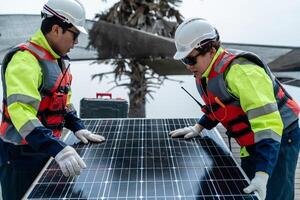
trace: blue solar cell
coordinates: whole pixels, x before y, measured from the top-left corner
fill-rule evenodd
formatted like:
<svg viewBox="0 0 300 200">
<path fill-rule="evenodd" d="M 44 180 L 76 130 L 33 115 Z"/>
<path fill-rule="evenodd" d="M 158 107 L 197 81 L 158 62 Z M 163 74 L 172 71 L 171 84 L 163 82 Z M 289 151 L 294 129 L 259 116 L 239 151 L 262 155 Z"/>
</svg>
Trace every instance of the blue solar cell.
<svg viewBox="0 0 300 200">
<path fill-rule="evenodd" d="M 79 176 L 71 178 L 65 178 L 53 160 L 42 173 L 34 185 L 28 192 L 26 198 L 31 199 L 154 199 L 206 199 L 238 200 L 243 199 L 259 199 L 253 194 L 244 194 L 242 189 L 249 184 L 240 168 L 233 159 L 228 149 L 216 131 L 204 131 L 205 138 L 194 138 L 189 140 L 169 138 L 168 134 L 171 130 L 195 124 L 196 119 L 122 119 L 106 120 L 86 120 L 85 124 L 89 130 L 105 136 L 107 140 L 101 144 L 91 144 L 85 145 L 77 141 L 74 136 L 67 137 L 67 142 L 74 147 L 87 164 L 87 168 Z"/>
</svg>

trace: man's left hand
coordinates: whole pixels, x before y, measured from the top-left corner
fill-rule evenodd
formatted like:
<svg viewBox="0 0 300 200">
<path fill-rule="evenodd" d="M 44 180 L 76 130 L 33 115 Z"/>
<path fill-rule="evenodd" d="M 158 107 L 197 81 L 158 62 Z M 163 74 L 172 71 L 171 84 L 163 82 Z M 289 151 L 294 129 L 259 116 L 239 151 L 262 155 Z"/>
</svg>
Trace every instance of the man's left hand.
<svg viewBox="0 0 300 200">
<path fill-rule="evenodd" d="M 83 130 L 79 130 L 75 132 L 75 136 L 85 144 L 87 144 L 89 141 L 99 143 L 105 141 L 105 138 L 101 135 L 94 134 L 88 130 L 86 129 L 81 129 Z"/>
</svg>

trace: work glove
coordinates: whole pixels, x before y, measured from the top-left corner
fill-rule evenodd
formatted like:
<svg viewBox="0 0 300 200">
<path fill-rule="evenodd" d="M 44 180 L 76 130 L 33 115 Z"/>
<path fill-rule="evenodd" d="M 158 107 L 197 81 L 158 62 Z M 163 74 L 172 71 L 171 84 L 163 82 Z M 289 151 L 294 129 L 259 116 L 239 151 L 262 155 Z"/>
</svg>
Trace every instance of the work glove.
<svg viewBox="0 0 300 200">
<path fill-rule="evenodd" d="M 96 142 L 98 143 L 104 141 L 105 139 L 104 137 L 100 135 L 94 134 L 88 130 L 86 129 L 81 129 L 83 130 L 79 130 L 75 132 L 75 136 L 85 144 L 86 144 L 90 141 L 92 142 Z"/>
<path fill-rule="evenodd" d="M 267 184 L 269 176 L 267 173 L 263 172 L 257 172 L 256 171 L 255 176 L 251 181 L 249 186 L 243 189 L 244 192 L 249 194 L 255 191 L 257 192 L 260 197 L 261 200 L 265 200 L 266 196 L 267 188 Z"/>
<path fill-rule="evenodd" d="M 87 167 L 85 163 L 75 150 L 75 149 L 70 146 L 67 146 L 59 152 L 55 157 L 55 160 L 58 164 L 63 174 L 67 177 L 72 176 L 79 175 L 81 170 Z"/>
<path fill-rule="evenodd" d="M 170 132 L 169 135 L 172 137 L 177 137 L 184 136 L 185 139 L 187 139 L 195 137 L 199 135 L 201 135 L 201 131 L 203 130 L 203 126 L 200 125 L 200 124 L 196 124 L 193 126 L 185 127 L 180 129 L 176 129 L 176 130 Z"/>
</svg>

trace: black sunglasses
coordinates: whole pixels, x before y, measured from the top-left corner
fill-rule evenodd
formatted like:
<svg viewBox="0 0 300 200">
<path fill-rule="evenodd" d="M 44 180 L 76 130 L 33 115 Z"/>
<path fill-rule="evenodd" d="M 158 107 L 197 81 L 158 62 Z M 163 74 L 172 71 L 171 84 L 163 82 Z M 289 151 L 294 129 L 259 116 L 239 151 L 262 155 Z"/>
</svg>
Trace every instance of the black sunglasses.
<svg viewBox="0 0 300 200">
<path fill-rule="evenodd" d="M 204 43 L 202 47 L 196 48 L 196 49 L 198 53 L 194 56 L 188 56 L 180 60 L 183 62 L 183 64 L 188 65 L 195 65 L 197 62 L 197 57 L 200 55 L 204 55 L 211 49 L 212 45 L 210 42 L 205 42 L 207 43 Z"/>
<path fill-rule="evenodd" d="M 197 58 L 201 53 L 202 52 L 198 52 L 195 56 L 188 56 L 182 59 L 181 60 L 183 64 L 188 65 L 195 65 L 197 62 Z"/>
<path fill-rule="evenodd" d="M 68 31 L 72 33 L 73 35 L 73 40 L 76 41 L 80 33 L 81 32 L 77 32 L 70 29 L 65 29 Z"/>
</svg>

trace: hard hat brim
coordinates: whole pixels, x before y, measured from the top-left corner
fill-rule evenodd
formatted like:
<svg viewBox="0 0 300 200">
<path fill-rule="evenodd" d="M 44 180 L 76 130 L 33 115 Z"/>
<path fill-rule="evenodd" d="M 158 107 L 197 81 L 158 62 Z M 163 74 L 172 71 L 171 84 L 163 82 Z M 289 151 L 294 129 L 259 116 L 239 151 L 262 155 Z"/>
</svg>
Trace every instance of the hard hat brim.
<svg viewBox="0 0 300 200">
<path fill-rule="evenodd" d="M 83 26 L 75 26 L 74 24 L 72 25 L 82 33 L 87 34 L 88 34 L 86 30 Z"/>
<path fill-rule="evenodd" d="M 181 52 L 177 51 L 173 57 L 175 60 L 180 60 L 188 56 L 191 51 L 192 53 L 193 48 L 192 50 L 186 51 L 179 51 Z"/>
</svg>

